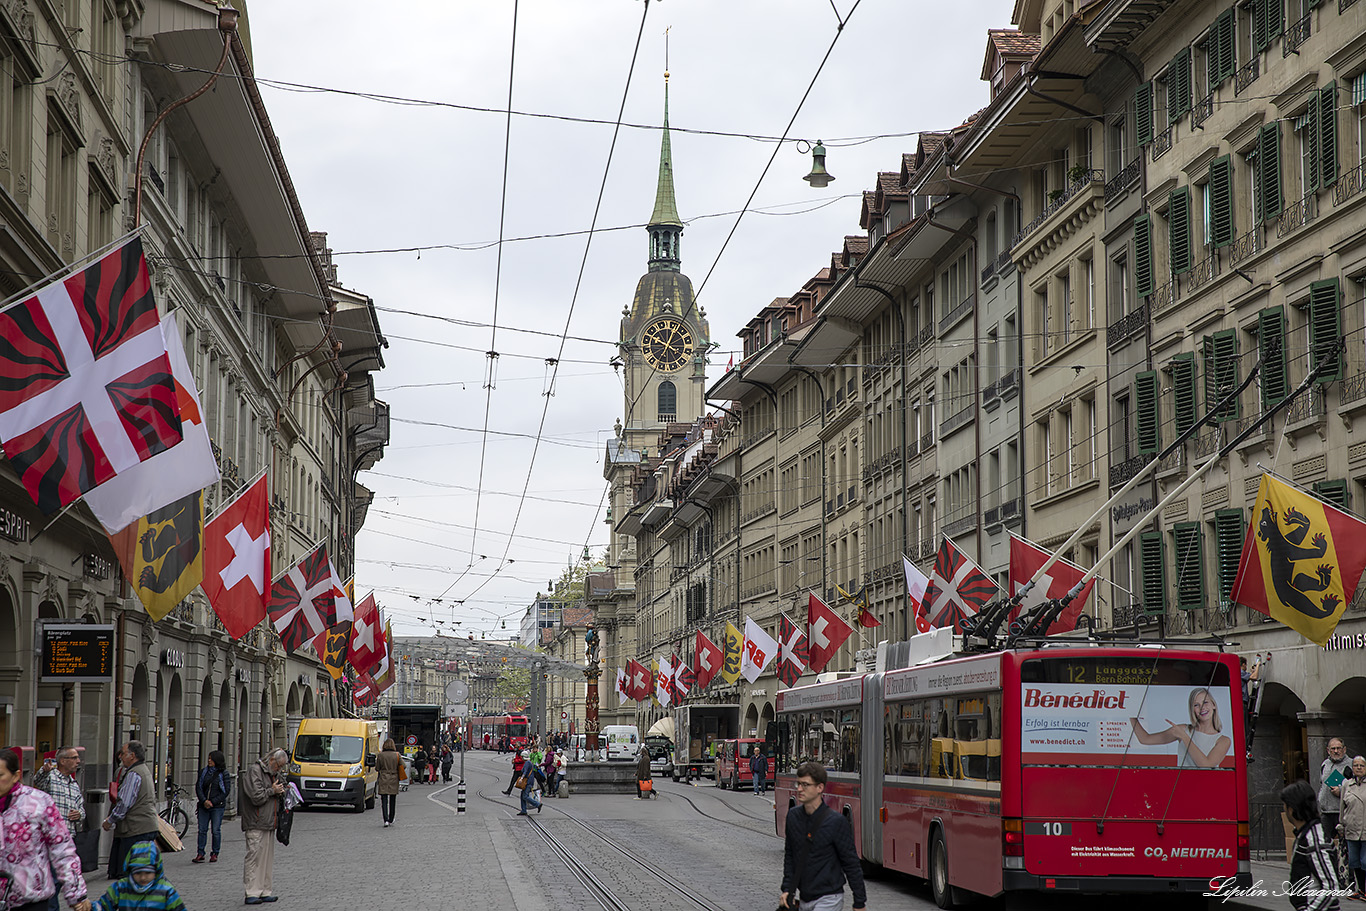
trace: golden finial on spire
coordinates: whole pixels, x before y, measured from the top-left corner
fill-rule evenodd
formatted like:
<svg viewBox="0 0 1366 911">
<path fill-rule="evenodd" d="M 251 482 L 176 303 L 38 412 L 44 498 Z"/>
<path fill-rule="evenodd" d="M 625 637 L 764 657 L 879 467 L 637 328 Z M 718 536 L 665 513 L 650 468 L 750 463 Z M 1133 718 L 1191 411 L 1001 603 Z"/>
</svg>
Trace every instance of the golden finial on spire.
<svg viewBox="0 0 1366 911">
<path fill-rule="evenodd" d="M 664 74 L 664 78 L 667 84 L 669 77 L 668 49 L 669 33 L 671 26 L 665 28 L 665 48 L 666 64 Z"/>
</svg>

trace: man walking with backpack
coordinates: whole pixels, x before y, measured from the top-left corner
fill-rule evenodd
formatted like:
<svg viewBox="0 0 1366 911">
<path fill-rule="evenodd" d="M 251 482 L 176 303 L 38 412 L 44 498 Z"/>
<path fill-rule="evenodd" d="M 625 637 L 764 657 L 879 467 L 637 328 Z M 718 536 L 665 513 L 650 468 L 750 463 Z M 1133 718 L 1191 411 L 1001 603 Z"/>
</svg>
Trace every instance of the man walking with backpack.
<svg viewBox="0 0 1366 911">
<path fill-rule="evenodd" d="M 827 776 L 825 766 L 814 762 L 806 762 L 797 767 L 797 804 L 789 810 L 786 820 L 783 875 L 780 890 L 780 907 L 801 911 L 844 911 L 844 881 L 848 881 L 853 894 L 853 911 L 864 911 L 867 905 L 865 884 L 849 821 L 825 805 L 823 797 Z"/>
</svg>

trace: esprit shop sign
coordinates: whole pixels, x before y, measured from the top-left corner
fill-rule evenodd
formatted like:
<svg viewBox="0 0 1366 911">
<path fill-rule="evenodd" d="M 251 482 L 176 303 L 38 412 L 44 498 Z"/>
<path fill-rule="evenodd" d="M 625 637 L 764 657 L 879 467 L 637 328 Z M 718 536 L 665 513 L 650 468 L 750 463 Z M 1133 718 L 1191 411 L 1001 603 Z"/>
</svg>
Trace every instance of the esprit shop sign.
<svg viewBox="0 0 1366 911">
<path fill-rule="evenodd" d="M 30 524 L 28 520 L 4 508 L 0 508 L 0 537 L 20 543 L 25 543 L 29 540 Z"/>
</svg>

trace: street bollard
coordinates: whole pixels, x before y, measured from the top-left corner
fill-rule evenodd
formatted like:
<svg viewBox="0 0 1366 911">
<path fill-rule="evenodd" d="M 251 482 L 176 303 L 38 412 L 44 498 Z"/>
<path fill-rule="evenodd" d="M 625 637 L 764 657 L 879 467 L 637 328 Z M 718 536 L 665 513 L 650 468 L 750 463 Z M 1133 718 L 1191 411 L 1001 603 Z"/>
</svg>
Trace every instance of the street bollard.
<svg viewBox="0 0 1366 911">
<path fill-rule="evenodd" d="M 465 783 L 462 779 L 458 784 L 457 789 L 457 814 L 462 814 L 466 812 L 466 787 Z"/>
</svg>

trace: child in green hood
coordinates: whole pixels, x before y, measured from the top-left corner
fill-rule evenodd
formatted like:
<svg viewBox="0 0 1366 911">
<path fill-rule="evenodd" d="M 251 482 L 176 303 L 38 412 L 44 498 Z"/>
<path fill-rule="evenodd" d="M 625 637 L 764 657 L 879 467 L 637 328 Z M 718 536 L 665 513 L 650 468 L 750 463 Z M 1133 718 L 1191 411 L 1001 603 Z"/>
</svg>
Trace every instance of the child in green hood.
<svg viewBox="0 0 1366 911">
<path fill-rule="evenodd" d="M 162 860 L 157 846 L 151 842 L 137 842 L 130 848 L 126 865 L 127 875 L 109 886 L 108 890 L 93 905 L 92 911 L 185 911 L 185 906 L 176 889 L 164 878 Z"/>
</svg>

